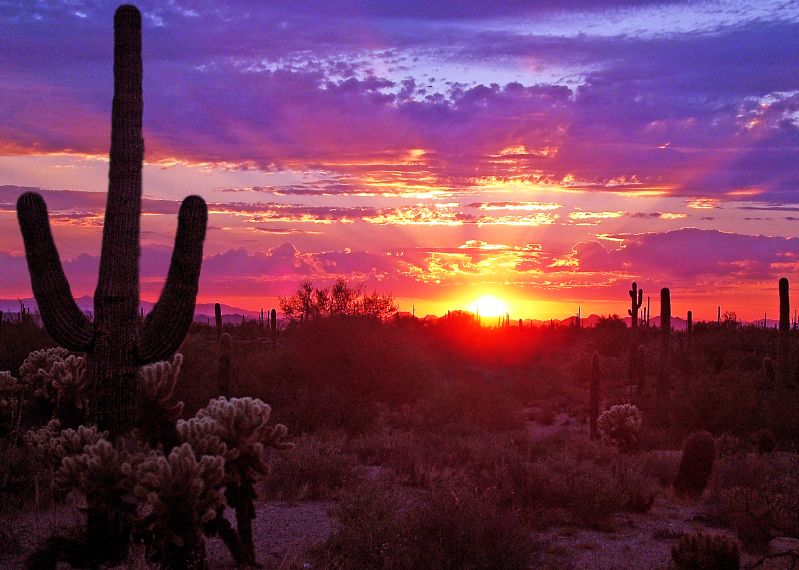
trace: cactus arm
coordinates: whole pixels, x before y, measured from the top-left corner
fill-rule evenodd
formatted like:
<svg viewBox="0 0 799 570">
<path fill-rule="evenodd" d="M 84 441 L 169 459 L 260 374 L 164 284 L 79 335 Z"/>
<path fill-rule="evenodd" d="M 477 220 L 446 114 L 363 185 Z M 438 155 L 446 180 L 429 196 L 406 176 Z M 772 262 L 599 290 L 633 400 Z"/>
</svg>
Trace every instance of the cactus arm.
<svg viewBox="0 0 799 570">
<path fill-rule="evenodd" d="M 178 226 L 172 258 L 166 283 L 159 299 L 153 310 L 147 317 L 138 344 L 138 359 L 142 364 L 170 358 L 181 344 L 192 322 L 202 261 L 203 243 L 205 237 L 207 220 L 207 208 L 203 199 L 197 196 L 189 196 L 183 202 L 180 209 Z"/>
<path fill-rule="evenodd" d="M 19 197 L 17 204 L 18 217 L 24 242 L 32 287 L 45 326 L 48 332 L 57 343 L 70 350 L 81 352 L 87 351 L 92 344 L 94 333 L 92 325 L 77 306 L 72 295 L 68 281 L 64 273 L 49 225 L 46 204 L 40 195 L 27 191 Z"/>
</svg>

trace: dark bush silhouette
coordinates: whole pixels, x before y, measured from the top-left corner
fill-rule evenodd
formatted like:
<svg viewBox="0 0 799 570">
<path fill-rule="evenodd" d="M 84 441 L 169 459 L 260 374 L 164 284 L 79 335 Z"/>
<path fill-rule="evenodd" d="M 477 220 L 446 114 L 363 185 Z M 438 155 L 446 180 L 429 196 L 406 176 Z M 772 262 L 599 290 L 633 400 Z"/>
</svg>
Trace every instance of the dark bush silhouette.
<svg viewBox="0 0 799 570">
<path fill-rule="evenodd" d="M 676 492 L 682 496 L 697 498 L 702 495 L 712 475 L 715 456 L 715 444 L 712 434 L 703 431 L 691 434 L 685 442 L 681 462 L 673 484 Z"/>
</svg>

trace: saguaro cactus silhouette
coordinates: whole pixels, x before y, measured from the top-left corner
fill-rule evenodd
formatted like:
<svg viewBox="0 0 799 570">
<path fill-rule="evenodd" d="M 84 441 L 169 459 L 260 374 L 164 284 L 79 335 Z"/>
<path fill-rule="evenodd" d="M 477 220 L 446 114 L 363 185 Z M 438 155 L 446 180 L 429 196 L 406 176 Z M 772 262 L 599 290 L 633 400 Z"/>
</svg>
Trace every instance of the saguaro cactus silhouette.
<svg viewBox="0 0 799 570">
<path fill-rule="evenodd" d="M 789 283 L 788 279 L 783 277 L 779 281 L 779 321 L 778 344 L 778 360 L 777 379 L 780 384 L 785 385 L 789 383 L 790 367 L 789 342 L 790 318 Z"/>
<path fill-rule="evenodd" d="M 221 337 L 223 330 L 223 323 L 221 310 L 221 306 L 219 303 L 215 303 L 214 307 L 215 313 L 215 319 L 216 333 L 217 341 Z"/>
<path fill-rule="evenodd" d="M 30 192 L 21 195 L 17 204 L 18 217 L 24 241 L 32 286 L 46 328 L 55 341 L 71 350 L 86 353 L 89 378 L 93 391 L 93 412 L 99 428 L 117 436 L 130 430 L 134 421 L 137 369 L 140 365 L 170 358 L 182 342 L 192 321 L 200 271 L 207 219 L 207 208 L 201 197 L 189 195 L 180 206 L 175 244 L 167 279 L 159 300 L 139 331 L 137 320 L 139 300 L 139 246 L 143 159 L 142 114 L 143 110 L 141 42 L 141 14 L 135 6 L 125 5 L 117 9 L 114 19 L 114 94 L 113 98 L 109 182 L 98 282 L 94 297 L 94 320 L 90 323 L 75 303 L 50 230 L 46 205 L 41 196 Z"/>
<path fill-rule="evenodd" d="M 633 282 L 629 294 L 631 298 L 631 308 L 627 310 L 631 318 L 631 333 L 630 346 L 629 373 L 630 379 L 634 380 L 636 369 L 637 344 L 638 321 L 638 312 L 642 305 L 643 297 L 643 290 L 638 288 L 637 283 Z"/>
<path fill-rule="evenodd" d="M 668 288 L 661 289 L 660 320 L 660 333 L 661 337 L 660 348 L 660 364 L 658 375 L 657 394 L 661 397 L 666 397 L 671 386 L 671 311 L 670 292 Z"/>
</svg>

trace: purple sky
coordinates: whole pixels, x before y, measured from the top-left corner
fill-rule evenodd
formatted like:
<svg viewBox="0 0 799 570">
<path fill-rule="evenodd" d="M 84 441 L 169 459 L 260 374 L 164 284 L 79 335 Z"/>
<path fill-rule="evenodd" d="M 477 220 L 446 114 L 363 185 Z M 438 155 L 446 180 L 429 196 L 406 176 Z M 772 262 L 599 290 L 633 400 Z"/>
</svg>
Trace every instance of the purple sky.
<svg viewBox="0 0 799 570">
<path fill-rule="evenodd" d="M 200 297 L 253 308 L 271 304 L 307 276 L 323 285 L 339 274 L 396 295 L 404 309 L 415 303 L 424 313 L 464 307 L 487 292 L 505 299 L 517 317 L 566 316 L 579 302 L 589 311 L 625 313 L 628 283 L 636 278 L 649 293 L 671 286 L 677 314 L 691 308 L 699 318 L 713 318 L 718 302 L 752 319 L 776 308 L 776 279 L 797 273 L 799 202 L 799 5 L 792 2 L 652 2 L 572 0 L 491 2 L 151 2 L 139 3 L 144 15 L 146 194 L 143 224 L 143 295 L 154 299 L 162 282 L 174 232 L 176 204 L 186 193 L 201 193 L 212 207 Z M 112 79 L 112 2 L 0 2 L 0 205 L 1 296 L 27 295 L 30 290 L 12 204 L 24 187 L 43 188 L 54 220 L 56 237 L 77 295 L 94 289 L 106 185 Z"/>
</svg>

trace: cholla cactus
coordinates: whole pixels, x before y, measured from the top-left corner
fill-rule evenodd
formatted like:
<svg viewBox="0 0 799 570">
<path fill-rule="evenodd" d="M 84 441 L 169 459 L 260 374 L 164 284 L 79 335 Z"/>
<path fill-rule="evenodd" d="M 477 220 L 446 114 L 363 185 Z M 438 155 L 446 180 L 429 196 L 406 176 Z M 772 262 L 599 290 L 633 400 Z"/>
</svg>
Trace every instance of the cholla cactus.
<svg viewBox="0 0 799 570">
<path fill-rule="evenodd" d="M 179 420 L 176 425 L 179 442 L 189 444 L 198 458 L 206 455 L 223 457 L 226 461 L 236 459 L 238 455 L 238 449 L 228 449 L 226 445 L 218 435 L 219 428 L 216 420 L 209 417 L 199 418 L 195 417 L 188 420 Z"/>
<path fill-rule="evenodd" d="M 52 385 L 56 391 L 56 406 L 55 415 L 61 421 L 62 427 L 76 427 L 84 422 L 88 413 L 89 401 L 87 392 L 88 382 L 85 357 L 71 355 L 62 361 L 54 363 Z"/>
<path fill-rule="evenodd" d="M 68 497 L 73 497 L 85 505 L 86 517 L 86 548 L 100 561 L 119 563 L 127 557 L 127 549 L 136 515 L 136 500 L 133 493 L 138 465 L 152 456 L 153 452 L 119 439 L 115 446 L 105 439 L 101 439 L 85 447 L 82 453 L 64 458 L 54 480 L 55 490 Z"/>
<path fill-rule="evenodd" d="M 287 449 L 294 445 L 286 440 L 287 428 L 280 424 L 273 426 L 267 426 L 271 411 L 270 406 L 258 399 L 248 397 L 227 399 L 223 397 L 210 401 L 208 406 L 197 413 L 197 418 L 213 420 L 207 426 L 228 447 L 228 456 L 225 462 L 225 493 L 229 504 L 235 509 L 238 535 L 243 550 L 242 554 L 244 563 L 256 564 L 252 530 L 252 521 L 255 517 L 254 500 L 256 496 L 255 483 L 256 477 L 266 474 L 268 470 L 265 453 L 265 448 Z"/>
<path fill-rule="evenodd" d="M 55 469 L 59 468 L 65 458 L 82 454 L 87 446 L 92 446 L 96 444 L 107 436 L 107 432 L 99 432 L 95 426 L 80 426 L 76 429 L 60 430 L 60 424 L 57 420 L 53 420 L 46 426 L 37 430 L 30 430 L 24 437 L 26 445 L 32 450 L 42 463 Z"/>
<path fill-rule="evenodd" d="M 59 347 L 36 350 L 29 354 L 19 369 L 19 375 L 30 397 L 42 400 L 52 400 L 55 396 L 55 390 L 52 384 L 54 377 L 54 369 L 57 364 L 63 362 L 69 354 L 66 349 Z"/>
<path fill-rule="evenodd" d="M 183 360 L 182 354 L 176 353 L 171 361 L 163 361 L 140 367 L 138 371 L 138 384 L 137 388 L 139 401 L 136 424 L 141 439 L 152 445 L 163 444 L 165 450 L 170 449 L 176 445 L 178 440 L 175 428 L 175 422 L 182 413 L 184 405 L 182 401 L 172 405 L 168 402 L 172 395 L 179 376 Z"/>
<path fill-rule="evenodd" d="M 224 476 L 224 459 L 220 456 L 204 455 L 198 460 L 190 444 L 185 443 L 172 450 L 168 457 L 160 455 L 151 457 L 139 464 L 136 475 L 138 482 L 133 489 L 134 495 L 150 506 L 153 511 L 144 519 L 142 527 L 149 561 L 161 563 L 164 568 L 205 567 L 205 555 L 202 527 L 220 515 L 224 504 L 224 497 L 221 491 L 221 486 Z"/>
<path fill-rule="evenodd" d="M 620 450 L 625 451 L 635 448 L 638 443 L 638 437 L 642 420 L 642 414 L 635 405 L 629 404 L 615 405 L 600 415 L 597 422 L 600 435 L 603 442 L 618 446 Z"/>
<path fill-rule="evenodd" d="M 265 475 L 268 471 L 265 455 L 265 447 L 272 447 L 278 449 L 288 449 L 294 445 L 285 441 L 288 429 L 282 424 L 267 426 L 272 407 L 262 401 L 251 397 L 229 399 L 221 397 L 209 402 L 208 406 L 197 413 L 197 418 L 209 418 L 215 420 L 216 426 L 211 425 L 217 435 L 226 445 L 232 453 L 235 449 L 236 456 L 226 463 L 226 475 L 235 482 L 239 482 L 242 476 Z"/>
<path fill-rule="evenodd" d="M 57 487 L 66 492 L 76 491 L 83 495 L 89 502 L 102 502 L 130 495 L 135 481 L 134 472 L 135 466 L 144 459 L 144 454 L 132 454 L 101 437 L 94 442 L 84 446 L 82 452 L 64 457 L 56 477 Z M 64 439 L 68 446 L 80 446 L 84 437 L 95 435 L 91 432 L 85 431 L 64 430 L 70 434 Z"/>
</svg>

